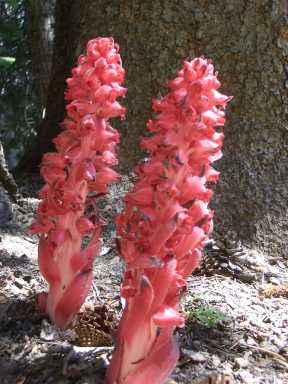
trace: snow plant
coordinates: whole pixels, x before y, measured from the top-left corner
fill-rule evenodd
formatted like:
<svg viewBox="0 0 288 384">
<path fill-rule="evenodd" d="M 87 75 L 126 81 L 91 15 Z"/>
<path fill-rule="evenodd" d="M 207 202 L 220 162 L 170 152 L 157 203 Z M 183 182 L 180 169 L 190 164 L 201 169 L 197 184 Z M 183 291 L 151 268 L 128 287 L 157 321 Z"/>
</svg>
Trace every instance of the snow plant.
<svg viewBox="0 0 288 384">
<path fill-rule="evenodd" d="M 163 383 L 174 367 L 178 358 L 178 347 L 173 335 L 175 327 L 184 327 L 185 317 L 179 311 L 179 301 L 186 288 L 186 279 L 198 265 L 201 257 L 201 250 L 212 228 L 213 212 L 207 207 L 213 193 L 207 183 L 216 183 L 220 174 L 210 165 L 222 156 L 221 149 L 224 135 L 216 129 L 225 123 L 224 110 L 230 98 L 218 92 L 220 84 L 211 62 L 203 58 L 198 58 L 191 61 L 185 61 L 175 80 L 169 82 L 170 92 L 163 98 L 153 101 L 153 109 L 158 115 L 155 119 L 148 122 L 147 127 L 152 135 L 141 140 L 141 147 L 149 153 L 150 159 L 136 168 L 138 180 L 132 191 L 127 194 L 125 200 L 125 209 L 117 220 L 120 253 L 125 261 L 126 267 L 121 293 L 126 303 L 118 331 L 117 343 L 107 375 L 107 384 L 158 384 Z"/>
<path fill-rule="evenodd" d="M 57 152 L 44 154 L 41 166 L 41 174 L 46 183 L 39 194 L 41 200 L 35 221 L 30 228 L 30 232 L 40 235 L 38 258 L 40 272 L 49 284 L 49 292 L 38 295 L 38 305 L 46 311 L 58 327 L 65 328 L 83 304 L 92 282 L 92 270 L 94 258 L 99 252 L 99 237 L 103 220 L 99 217 L 95 204 L 95 197 L 107 192 L 107 185 L 118 180 L 120 176 L 110 167 L 117 164 L 115 153 L 115 147 L 119 139 L 119 133 L 107 122 L 111 118 L 124 116 L 125 108 L 118 103 L 117 98 L 126 94 L 126 88 L 120 87 L 124 80 L 124 71 L 118 49 L 112 38 L 97 38 L 88 42 L 86 55 L 79 56 L 77 67 L 72 70 L 72 77 L 67 79 L 67 89 L 65 97 L 69 102 L 66 108 L 67 116 L 62 124 L 63 131 L 54 139 Z"/>
</svg>

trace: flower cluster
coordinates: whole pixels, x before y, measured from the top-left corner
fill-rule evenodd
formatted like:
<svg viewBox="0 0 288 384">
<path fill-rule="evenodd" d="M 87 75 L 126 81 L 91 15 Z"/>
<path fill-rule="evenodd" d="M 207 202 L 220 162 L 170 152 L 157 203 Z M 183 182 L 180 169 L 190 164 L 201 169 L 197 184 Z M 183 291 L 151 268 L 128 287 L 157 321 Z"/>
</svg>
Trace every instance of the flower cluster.
<svg viewBox="0 0 288 384">
<path fill-rule="evenodd" d="M 62 124 L 63 131 L 54 140 L 57 152 L 45 154 L 42 161 L 41 174 L 46 183 L 39 194 L 40 202 L 35 223 L 30 228 L 30 232 L 40 234 L 39 251 L 39 265 L 40 271 L 49 284 L 49 293 L 39 294 L 39 304 L 50 316 L 59 327 L 65 328 L 84 301 L 92 282 L 92 267 L 94 259 L 99 251 L 99 236 L 103 222 L 97 213 L 95 197 L 107 192 L 107 185 L 118 180 L 120 176 L 110 167 L 117 164 L 114 148 L 119 140 L 119 133 L 109 125 L 108 119 L 114 117 L 124 117 L 125 109 L 115 99 L 126 94 L 126 88 L 119 86 L 124 80 L 124 71 L 118 49 L 112 38 L 97 38 L 90 41 L 87 46 L 87 54 L 79 57 L 77 67 L 72 70 L 72 77 L 67 80 L 66 100 L 70 102 L 66 107 L 67 116 Z"/>
<path fill-rule="evenodd" d="M 121 293 L 126 302 L 118 333 L 117 344 L 107 376 L 107 384 L 141 384 L 148 383 L 159 384 L 163 382 L 172 370 L 178 358 L 178 349 L 172 333 L 176 327 L 184 327 L 185 317 L 179 311 L 179 300 L 186 287 L 186 277 L 198 266 L 201 256 L 201 250 L 208 235 L 212 229 L 213 212 L 207 207 L 213 193 L 206 183 L 215 183 L 220 175 L 210 164 L 222 156 L 221 148 L 224 134 L 214 130 L 225 123 L 224 109 L 230 98 L 216 91 L 220 85 L 211 62 L 202 58 L 197 58 L 190 62 L 186 61 L 175 80 L 169 82 L 170 92 L 163 98 L 153 101 L 153 110 L 158 113 L 158 117 L 148 122 L 147 127 L 152 135 L 141 140 L 141 147 L 150 153 L 150 159 L 137 167 L 138 181 L 131 192 L 125 198 L 126 208 L 117 221 L 119 240 L 119 250 L 126 263 L 126 268 Z"/>
</svg>

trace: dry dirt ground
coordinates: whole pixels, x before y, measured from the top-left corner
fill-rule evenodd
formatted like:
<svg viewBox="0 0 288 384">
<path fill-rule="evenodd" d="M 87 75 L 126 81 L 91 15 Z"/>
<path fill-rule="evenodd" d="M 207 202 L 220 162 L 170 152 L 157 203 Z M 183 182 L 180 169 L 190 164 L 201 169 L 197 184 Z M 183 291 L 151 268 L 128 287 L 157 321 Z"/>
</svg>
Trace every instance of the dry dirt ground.
<svg viewBox="0 0 288 384">
<path fill-rule="evenodd" d="M 219 274 L 208 277 L 199 275 L 190 277 L 188 283 L 188 291 L 183 300 L 182 310 L 186 312 L 188 318 L 186 328 L 176 331 L 181 351 L 181 357 L 168 383 L 173 384 L 203 383 L 218 384 L 242 383 L 253 384 L 288 383 L 288 308 L 287 267 L 282 261 L 272 256 L 259 270 L 256 278 L 247 283 L 232 276 Z M 24 196 L 17 204 L 11 205 L 2 191 L 0 202 L 0 379 L 0 384 L 65 384 L 72 383 L 79 384 L 102 383 L 113 347 L 109 342 L 90 347 L 77 345 L 77 336 L 72 329 L 61 333 L 51 324 L 46 316 L 35 309 L 35 294 L 46 289 L 45 283 L 39 274 L 37 264 L 37 238 L 25 234 L 25 227 L 31 220 L 37 201 L 31 197 L 39 186 L 37 181 L 28 180 L 22 190 Z M 101 213 L 108 221 L 103 233 L 103 244 L 102 253 L 95 262 L 95 285 L 87 300 L 88 305 L 105 303 L 118 319 L 121 309 L 119 290 L 123 266 L 114 246 L 115 228 L 111 218 L 122 209 L 118 202 L 131 184 L 128 178 L 124 178 L 123 183 L 112 188 L 110 196 L 98 202 Z M 265 271 L 268 267 L 274 272 L 269 275 Z M 214 377 L 218 373 L 218 381 Z"/>
</svg>

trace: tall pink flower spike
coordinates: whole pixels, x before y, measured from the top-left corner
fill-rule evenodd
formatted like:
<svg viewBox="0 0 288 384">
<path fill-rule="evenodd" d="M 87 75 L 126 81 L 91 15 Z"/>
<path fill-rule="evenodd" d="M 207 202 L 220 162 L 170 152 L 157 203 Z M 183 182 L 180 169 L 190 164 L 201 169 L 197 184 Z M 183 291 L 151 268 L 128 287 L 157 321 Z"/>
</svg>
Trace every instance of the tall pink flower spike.
<svg viewBox="0 0 288 384">
<path fill-rule="evenodd" d="M 212 190 L 207 187 L 207 183 L 216 182 L 220 174 L 210 164 L 222 156 L 221 149 L 224 135 L 213 128 L 224 125 L 224 109 L 230 98 L 216 91 L 221 86 L 211 62 L 202 58 L 198 58 L 190 62 L 186 61 L 175 80 L 169 82 L 170 91 L 167 96 L 153 102 L 153 110 L 159 114 L 157 118 L 148 122 L 147 127 L 153 136 L 141 140 L 141 146 L 150 153 L 150 159 L 145 163 L 137 167 L 138 181 L 131 192 L 125 197 L 126 209 L 118 218 L 119 251 L 126 263 L 126 270 L 121 292 L 126 304 L 119 327 L 117 343 L 106 379 L 106 384 L 162 384 L 174 368 L 178 358 L 178 348 L 173 336 L 175 327 L 184 327 L 185 317 L 179 311 L 179 300 L 186 287 L 186 279 L 199 263 L 204 243 L 212 229 L 213 212 L 207 207 L 212 195 Z"/>
<path fill-rule="evenodd" d="M 96 212 L 95 197 L 107 192 L 107 185 L 118 180 L 120 176 L 110 168 L 118 163 L 115 154 L 115 147 L 119 140 L 119 133 L 109 125 L 108 120 L 113 117 L 124 117 L 125 109 L 115 100 L 120 96 L 125 96 L 127 89 L 120 86 L 124 80 L 124 72 L 118 52 L 119 48 L 111 38 L 97 38 L 88 42 L 86 55 L 81 55 L 78 60 L 78 66 L 72 70 L 72 77 L 67 80 L 66 100 L 70 101 L 66 108 L 67 116 L 62 124 L 63 131 L 54 141 L 57 151 L 45 154 L 42 161 L 41 174 L 46 183 L 38 195 L 42 200 L 39 205 L 36 220 L 30 228 L 30 232 L 40 234 L 39 251 L 39 265 L 40 271 L 49 284 L 49 292 L 38 295 L 38 305 L 46 311 L 58 327 L 65 328 L 79 310 L 87 295 L 92 282 L 92 270 L 94 258 L 100 251 L 99 237 L 103 221 Z M 89 244 L 84 246 L 83 238 L 90 239 Z"/>
</svg>

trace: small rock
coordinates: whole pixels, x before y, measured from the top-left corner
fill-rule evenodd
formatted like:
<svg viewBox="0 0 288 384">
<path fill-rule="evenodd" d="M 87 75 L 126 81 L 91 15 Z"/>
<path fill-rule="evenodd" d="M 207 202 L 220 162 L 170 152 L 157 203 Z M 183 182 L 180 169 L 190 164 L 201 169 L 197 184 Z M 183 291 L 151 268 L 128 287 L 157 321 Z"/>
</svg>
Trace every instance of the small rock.
<svg viewBox="0 0 288 384">
<path fill-rule="evenodd" d="M 257 384 L 259 383 L 259 379 L 257 379 L 249 372 L 245 370 L 242 370 L 237 373 L 237 378 L 239 378 L 243 383 L 248 384 Z"/>
<path fill-rule="evenodd" d="M 273 257 L 269 258 L 269 263 L 272 265 L 277 265 L 278 263 L 279 258 L 277 257 Z"/>
<path fill-rule="evenodd" d="M 104 246 L 103 245 L 100 253 L 100 256 L 104 256 L 110 252 L 111 251 L 111 247 Z"/>
<path fill-rule="evenodd" d="M 103 207 L 103 212 L 108 212 L 113 210 L 113 207 L 111 205 L 107 204 L 108 205 L 105 205 L 104 209 Z"/>
<path fill-rule="evenodd" d="M 40 340 L 41 339 L 45 341 L 52 341 L 56 339 L 57 339 L 57 333 L 54 327 L 49 323 L 45 320 L 42 321 L 40 336 Z"/>
<path fill-rule="evenodd" d="M 235 364 L 237 368 L 244 368 L 248 367 L 249 363 L 249 361 L 248 360 L 241 357 L 237 357 L 239 358 L 235 358 Z"/>
<path fill-rule="evenodd" d="M 9 302 L 9 300 L 4 294 L 0 294 L 0 304 L 5 304 Z"/>
<path fill-rule="evenodd" d="M 257 280 L 257 275 L 249 272 L 244 272 L 242 273 L 241 273 L 237 276 L 241 279 L 240 280 L 246 283 L 251 283 Z"/>
<path fill-rule="evenodd" d="M 257 343 L 253 338 L 249 337 L 248 337 L 246 342 L 247 344 L 248 345 L 255 346 L 259 345 Z"/>
<path fill-rule="evenodd" d="M 23 276 L 23 280 L 26 282 L 30 283 L 32 279 L 32 276 L 28 275 L 24 275 L 26 276 Z"/>
<path fill-rule="evenodd" d="M 84 372 L 91 369 L 91 365 L 99 371 L 106 369 L 109 363 L 107 356 L 107 350 L 103 349 L 103 353 L 99 355 L 100 350 L 97 348 L 77 348 L 73 347 L 73 348 L 65 357 L 63 364 L 62 372 L 65 377 L 74 378 L 78 377 Z M 112 351 L 109 348 L 108 353 Z M 96 382 L 98 382 L 96 378 Z"/>
<path fill-rule="evenodd" d="M 201 342 L 198 340 L 194 340 L 193 344 L 196 349 L 200 348 L 199 349 L 202 347 L 201 346 Z"/>
<path fill-rule="evenodd" d="M 233 368 L 230 362 L 228 361 L 224 361 L 222 364 L 223 373 L 229 375 L 231 375 L 233 372 Z"/>
<path fill-rule="evenodd" d="M 269 277 L 268 277 L 267 281 L 272 284 L 274 284 L 278 286 L 281 285 L 281 281 L 277 278 L 273 276 Z"/>
<path fill-rule="evenodd" d="M 184 356 L 185 357 L 189 357 L 193 362 L 198 363 L 202 363 L 206 361 L 207 361 L 208 355 L 209 354 L 197 352 L 191 350 L 183 349 L 182 348 L 182 352 Z"/>
<path fill-rule="evenodd" d="M 261 320 L 254 317 L 250 320 L 250 323 L 251 325 L 256 327 L 261 328 L 261 326 L 263 326 L 262 322 Z"/>
<path fill-rule="evenodd" d="M 212 362 L 213 367 L 219 367 L 221 364 L 221 359 L 216 355 L 212 355 L 211 360 L 211 364 Z"/>
<path fill-rule="evenodd" d="M 271 323 L 272 321 L 270 316 L 269 315 L 265 315 L 262 321 L 265 323 Z"/>
<path fill-rule="evenodd" d="M 24 284 L 25 284 L 23 281 L 23 279 L 21 283 L 21 279 L 17 278 L 16 278 L 13 283 L 14 283 L 14 284 L 17 288 L 22 289 Z"/>
</svg>

